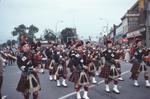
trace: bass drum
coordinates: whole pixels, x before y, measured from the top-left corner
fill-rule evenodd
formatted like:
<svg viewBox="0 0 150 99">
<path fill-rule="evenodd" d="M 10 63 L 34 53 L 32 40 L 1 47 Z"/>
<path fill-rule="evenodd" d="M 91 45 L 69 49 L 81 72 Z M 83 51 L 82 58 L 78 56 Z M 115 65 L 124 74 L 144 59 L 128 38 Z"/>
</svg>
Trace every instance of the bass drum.
<svg viewBox="0 0 150 99">
<path fill-rule="evenodd" d="M 146 62 L 150 62 L 150 57 L 145 57 L 144 60 Z"/>
<path fill-rule="evenodd" d="M 144 60 L 147 66 L 150 66 L 150 57 L 148 56 L 144 58 Z"/>
</svg>

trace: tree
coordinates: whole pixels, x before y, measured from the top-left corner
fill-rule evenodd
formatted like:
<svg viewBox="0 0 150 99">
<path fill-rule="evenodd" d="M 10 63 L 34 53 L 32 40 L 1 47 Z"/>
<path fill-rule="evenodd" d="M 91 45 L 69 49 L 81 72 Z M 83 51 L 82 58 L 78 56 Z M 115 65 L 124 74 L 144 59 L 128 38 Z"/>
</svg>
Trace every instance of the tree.
<svg viewBox="0 0 150 99">
<path fill-rule="evenodd" d="M 12 44 L 11 40 L 7 40 L 7 44 L 10 48 Z"/>
<path fill-rule="evenodd" d="M 33 39 L 37 37 L 35 37 L 35 33 L 36 33 L 40 30 L 38 28 L 33 25 L 30 25 L 28 29 L 28 38 L 29 42 L 33 42 Z"/>
<path fill-rule="evenodd" d="M 31 25 L 28 27 L 27 27 L 23 24 L 19 25 L 17 28 L 16 26 L 12 32 L 11 32 L 13 36 L 18 36 L 19 43 L 21 40 L 21 36 L 23 35 L 27 37 L 28 37 L 29 42 L 32 43 L 34 38 L 35 38 L 35 35 L 33 35 L 39 31 L 39 30 L 36 26 L 32 25 Z"/>
<path fill-rule="evenodd" d="M 8 44 L 4 43 L 3 42 L 2 47 L 7 47 L 7 45 Z"/>
<path fill-rule="evenodd" d="M 15 40 L 10 41 L 12 42 L 12 45 L 14 45 L 18 42 Z"/>
<path fill-rule="evenodd" d="M 32 25 L 30 25 L 28 29 L 29 29 L 29 35 L 33 35 L 33 34 L 38 32 L 39 30 L 36 26 Z"/>
<path fill-rule="evenodd" d="M 12 35 L 15 36 L 23 34 L 26 34 L 26 29 L 27 29 L 25 25 L 23 24 L 19 25 L 17 28 L 16 26 L 12 32 Z"/>
<path fill-rule="evenodd" d="M 45 29 L 44 32 L 44 36 L 45 40 L 51 41 L 49 40 L 55 41 L 56 40 L 56 36 L 52 30 L 50 29 Z"/>
<path fill-rule="evenodd" d="M 76 29 L 74 28 L 65 28 L 67 29 L 63 29 L 61 33 L 61 40 L 63 43 L 67 43 L 70 39 L 76 39 L 77 38 Z"/>
</svg>

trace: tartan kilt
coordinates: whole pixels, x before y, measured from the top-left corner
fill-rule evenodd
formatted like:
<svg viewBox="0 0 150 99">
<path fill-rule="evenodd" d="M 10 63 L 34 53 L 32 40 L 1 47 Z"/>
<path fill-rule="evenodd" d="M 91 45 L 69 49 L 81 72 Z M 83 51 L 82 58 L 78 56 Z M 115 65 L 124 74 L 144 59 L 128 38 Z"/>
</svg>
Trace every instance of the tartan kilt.
<svg viewBox="0 0 150 99">
<path fill-rule="evenodd" d="M 89 72 L 89 77 L 94 77 L 95 76 L 95 72 Z"/>
<path fill-rule="evenodd" d="M 115 64 L 117 69 L 119 68 L 120 70 L 121 66 L 119 62 L 115 62 L 117 63 Z"/>
<path fill-rule="evenodd" d="M 73 65 L 73 58 L 71 58 L 68 63 L 68 66 L 67 67 L 71 68 Z"/>
<path fill-rule="evenodd" d="M 80 80 L 80 76 L 83 77 L 79 74 L 83 73 L 81 72 L 74 71 L 73 73 L 72 71 L 71 77 L 70 75 L 69 81 L 75 83 L 75 84 L 84 85 L 88 85 L 89 83 L 89 76 L 87 72 L 85 70 L 84 73 L 85 73 L 87 78 L 86 81 L 81 81 L 84 79 L 81 78 Z"/>
<path fill-rule="evenodd" d="M 67 77 L 67 65 L 65 60 L 63 63 L 63 75 L 64 73 Z"/>
<path fill-rule="evenodd" d="M 74 65 L 74 59 L 72 57 L 69 61 L 68 66 L 67 67 L 71 70 L 69 71 L 74 72 L 74 67 L 73 69 Z"/>
<path fill-rule="evenodd" d="M 140 67 L 140 63 L 136 62 L 135 64 L 134 62 L 130 71 L 131 72 L 131 76 L 130 79 L 134 79 L 132 80 L 136 79 L 136 75 L 140 72 L 138 71 Z"/>
<path fill-rule="evenodd" d="M 113 75 L 111 72 L 111 65 L 113 64 L 106 62 L 105 66 L 102 68 L 100 73 L 100 77 L 105 78 L 110 78 L 111 76 L 116 76 L 118 79 L 119 75 L 120 74 L 117 74 Z M 116 69 L 115 68 L 116 72 L 120 73 L 119 72 L 117 68 L 116 64 L 114 64 L 114 65 Z"/>
<path fill-rule="evenodd" d="M 24 94 L 29 93 L 29 85 L 30 87 L 29 82 L 27 79 L 27 75 L 26 75 L 22 73 L 19 81 L 16 89 L 17 91 L 23 93 Z M 40 81 L 38 76 L 37 73 L 33 73 L 33 74 L 38 82 L 40 86 Z M 39 90 L 41 89 L 40 87 Z"/>
<path fill-rule="evenodd" d="M 51 64 L 51 59 L 48 59 L 46 65 L 45 64 L 45 69 L 49 70 L 50 75 L 51 74 L 55 74 L 55 73 L 57 69 L 57 65 L 54 61 L 52 68 L 53 67 L 52 69 L 49 68 L 50 62 Z"/>
<path fill-rule="evenodd" d="M 49 73 L 53 75 L 54 74 L 56 73 L 57 68 L 56 64 L 54 64 L 53 69 L 49 69 Z"/>
<path fill-rule="evenodd" d="M 65 67 L 64 65 L 62 71 L 58 71 L 58 72 L 57 76 L 60 77 L 65 77 L 66 79 L 67 75 L 67 69 L 65 64 L 64 63 Z M 56 71 L 57 71 L 57 70 L 56 69 Z"/>
<path fill-rule="evenodd" d="M 49 70 L 49 66 L 51 61 L 51 59 L 48 59 L 45 65 L 45 69 Z"/>
<path fill-rule="evenodd" d="M 69 81 L 72 82 L 77 83 L 79 79 L 80 75 L 80 73 L 76 71 L 72 72 L 72 74 L 70 76 Z"/>
<path fill-rule="evenodd" d="M 93 61 L 93 64 L 90 64 L 88 65 L 89 70 L 87 71 L 90 78 L 91 76 L 95 76 L 95 73 L 97 69 L 96 66 Z M 89 67 L 90 66 L 92 65 L 92 67 Z M 94 65 L 94 66 L 93 66 Z"/>
<path fill-rule="evenodd" d="M 66 78 L 67 77 L 67 73 L 64 73 L 64 69 L 63 71 L 60 71 L 57 75 L 57 77 L 65 77 Z"/>
<path fill-rule="evenodd" d="M 118 62 L 115 64 L 118 71 L 121 76 L 121 64 Z"/>
<path fill-rule="evenodd" d="M 131 73 L 131 77 L 129 78 L 135 80 L 138 73 L 140 73 L 142 70 L 143 69 L 139 67 L 142 67 L 139 65 L 142 65 L 138 62 L 134 62 L 130 71 Z M 146 65 L 144 68 L 144 71 L 147 71 Z"/>
<path fill-rule="evenodd" d="M 140 63 L 133 63 L 132 67 L 130 71 L 132 73 L 138 74 L 136 73 L 140 72 L 138 71 L 140 67 Z"/>
<path fill-rule="evenodd" d="M 97 60 L 93 62 L 95 65 L 97 71 L 100 66 L 100 64 L 99 60 Z"/>
<path fill-rule="evenodd" d="M 105 78 L 109 78 L 110 70 L 110 66 L 105 65 L 101 70 L 100 75 L 100 77 Z"/>
</svg>

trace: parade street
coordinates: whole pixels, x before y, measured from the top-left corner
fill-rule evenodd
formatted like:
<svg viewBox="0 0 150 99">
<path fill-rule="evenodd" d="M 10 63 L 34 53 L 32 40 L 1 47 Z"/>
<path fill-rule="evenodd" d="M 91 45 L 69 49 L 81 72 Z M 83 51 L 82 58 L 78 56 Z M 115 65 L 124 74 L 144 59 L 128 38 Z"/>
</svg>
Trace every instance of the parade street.
<svg viewBox="0 0 150 99">
<path fill-rule="evenodd" d="M 0 0 L 0 11 L 1 15 L 0 22 L 0 94 L 0 99 L 150 99 L 150 0 Z"/>
<path fill-rule="evenodd" d="M 122 76 L 124 79 L 124 81 L 120 81 L 119 84 L 120 94 L 116 94 L 112 92 L 110 93 L 106 93 L 105 91 L 104 82 L 102 78 L 97 78 L 98 84 L 94 85 L 90 85 L 89 93 L 89 97 L 92 99 L 149 99 L 150 89 L 150 88 L 146 88 L 145 85 L 143 74 L 140 75 L 139 80 L 140 87 L 134 87 L 133 85 L 133 81 L 129 79 L 130 75 L 131 64 L 123 62 L 122 63 Z M 67 88 L 61 87 L 56 87 L 56 82 L 54 81 L 50 81 L 48 78 L 48 73 L 46 70 L 44 74 L 39 74 L 41 86 L 42 87 L 40 93 L 40 99 L 76 99 L 76 93 L 75 95 L 73 84 L 67 81 L 68 86 Z M 6 96 L 6 99 L 23 99 L 22 95 L 16 91 L 16 87 L 20 78 L 20 73 L 21 73 L 17 66 L 8 66 L 5 68 L 3 86 L 2 90 L 2 94 Z M 150 67 L 148 67 L 148 71 L 150 72 Z M 29 98 L 31 99 L 31 97 Z M 150 77 L 150 74 L 149 75 Z"/>
</svg>

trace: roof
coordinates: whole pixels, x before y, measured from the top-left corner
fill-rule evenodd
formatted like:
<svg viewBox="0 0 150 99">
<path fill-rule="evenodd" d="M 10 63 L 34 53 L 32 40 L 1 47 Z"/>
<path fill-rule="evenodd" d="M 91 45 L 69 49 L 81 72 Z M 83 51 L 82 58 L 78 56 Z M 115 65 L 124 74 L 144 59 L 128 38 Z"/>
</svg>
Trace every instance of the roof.
<svg viewBox="0 0 150 99">
<path fill-rule="evenodd" d="M 127 11 L 123 16 L 121 19 L 122 20 L 127 17 L 125 16 L 131 12 L 129 11 L 133 11 L 134 13 L 134 10 L 137 6 L 138 8 L 139 1 L 137 0 L 135 4 L 128 10 Z"/>
</svg>

